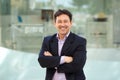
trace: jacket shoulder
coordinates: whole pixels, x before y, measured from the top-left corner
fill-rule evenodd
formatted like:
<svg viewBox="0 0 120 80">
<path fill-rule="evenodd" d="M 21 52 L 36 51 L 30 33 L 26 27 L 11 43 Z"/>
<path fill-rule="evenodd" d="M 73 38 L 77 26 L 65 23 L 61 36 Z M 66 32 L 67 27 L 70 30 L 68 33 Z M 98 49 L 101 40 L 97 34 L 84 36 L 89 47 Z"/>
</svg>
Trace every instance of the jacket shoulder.
<svg viewBox="0 0 120 80">
<path fill-rule="evenodd" d="M 74 33 L 72 34 L 76 37 L 75 38 L 82 40 L 86 40 L 86 38 L 81 36 Z"/>
<path fill-rule="evenodd" d="M 83 37 L 73 33 L 73 34 L 75 37 L 76 42 L 85 43 L 85 45 L 87 41 L 86 38 Z"/>
<path fill-rule="evenodd" d="M 52 40 L 56 35 L 57 34 L 52 34 L 54 35 L 50 35 L 45 37 L 44 38 L 45 43 L 47 41 L 48 42 Z"/>
</svg>

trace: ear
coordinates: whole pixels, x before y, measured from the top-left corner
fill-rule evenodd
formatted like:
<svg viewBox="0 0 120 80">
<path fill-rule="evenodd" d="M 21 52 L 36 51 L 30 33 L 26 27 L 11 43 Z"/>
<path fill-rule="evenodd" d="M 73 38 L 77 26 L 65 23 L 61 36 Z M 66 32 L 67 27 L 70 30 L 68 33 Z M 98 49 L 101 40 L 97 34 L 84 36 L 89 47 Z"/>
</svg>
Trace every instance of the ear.
<svg viewBox="0 0 120 80">
<path fill-rule="evenodd" d="M 71 26 L 73 24 L 72 20 L 71 22 Z"/>
<path fill-rule="evenodd" d="M 57 22 L 53 21 L 54 27 L 56 27 L 56 23 Z"/>
<path fill-rule="evenodd" d="M 71 21 L 70 23 L 72 27 L 73 22 Z"/>
</svg>

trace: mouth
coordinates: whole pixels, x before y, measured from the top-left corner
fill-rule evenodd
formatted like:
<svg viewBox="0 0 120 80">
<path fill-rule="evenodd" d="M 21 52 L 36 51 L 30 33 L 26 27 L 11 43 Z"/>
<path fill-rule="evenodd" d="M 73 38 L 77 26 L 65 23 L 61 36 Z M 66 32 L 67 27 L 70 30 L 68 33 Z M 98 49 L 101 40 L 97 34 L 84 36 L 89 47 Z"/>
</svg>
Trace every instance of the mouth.
<svg viewBox="0 0 120 80">
<path fill-rule="evenodd" d="M 63 30 L 67 28 L 63 27 L 61 29 Z"/>
<path fill-rule="evenodd" d="M 63 27 L 59 29 L 62 31 L 66 31 L 68 29 L 64 27 Z"/>
<path fill-rule="evenodd" d="M 67 26 L 63 26 L 59 28 L 62 30 L 67 29 Z"/>
</svg>

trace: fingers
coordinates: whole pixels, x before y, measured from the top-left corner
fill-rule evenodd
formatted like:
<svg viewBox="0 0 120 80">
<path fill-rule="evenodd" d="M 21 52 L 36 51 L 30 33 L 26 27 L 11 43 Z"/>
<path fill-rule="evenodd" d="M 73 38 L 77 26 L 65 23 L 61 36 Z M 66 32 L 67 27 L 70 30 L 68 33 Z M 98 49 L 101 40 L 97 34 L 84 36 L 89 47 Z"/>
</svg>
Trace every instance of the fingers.
<svg viewBox="0 0 120 80">
<path fill-rule="evenodd" d="M 44 53 L 45 56 L 52 56 L 52 54 L 50 52 L 46 51 Z"/>
<path fill-rule="evenodd" d="M 65 62 L 67 63 L 71 63 L 73 60 L 73 58 L 69 56 L 65 56 Z"/>
</svg>

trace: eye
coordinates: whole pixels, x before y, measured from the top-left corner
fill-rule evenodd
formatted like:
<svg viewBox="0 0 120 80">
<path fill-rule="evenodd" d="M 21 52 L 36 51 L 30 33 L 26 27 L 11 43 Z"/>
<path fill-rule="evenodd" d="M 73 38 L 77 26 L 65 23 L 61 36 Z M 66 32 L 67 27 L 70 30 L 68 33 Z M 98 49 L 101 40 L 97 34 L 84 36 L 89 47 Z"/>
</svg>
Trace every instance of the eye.
<svg viewBox="0 0 120 80">
<path fill-rule="evenodd" d="M 58 20 L 57 23 L 62 23 L 62 21 L 60 20 Z"/>
<path fill-rule="evenodd" d="M 68 21 L 69 20 L 64 20 L 64 23 L 67 23 Z"/>
</svg>

